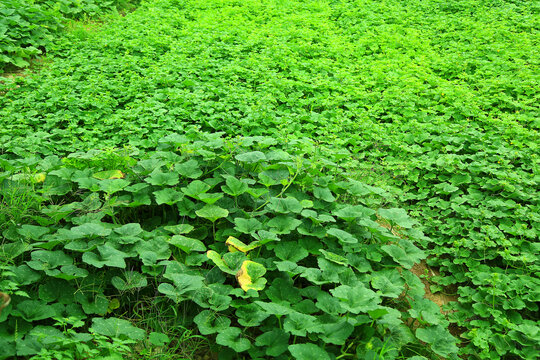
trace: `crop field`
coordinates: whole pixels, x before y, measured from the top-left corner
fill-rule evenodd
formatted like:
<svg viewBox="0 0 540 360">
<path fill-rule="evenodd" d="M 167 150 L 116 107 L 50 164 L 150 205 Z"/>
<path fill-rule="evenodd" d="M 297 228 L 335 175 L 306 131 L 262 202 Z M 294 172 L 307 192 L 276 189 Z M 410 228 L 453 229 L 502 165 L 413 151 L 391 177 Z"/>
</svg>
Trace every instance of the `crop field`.
<svg viewBox="0 0 540 360">
<path fill-rule="evenodd" d="M 426 360 L 538 360 L 540 337 L 540 155 L 540 50 L 540 2 L 522 0 L 107 0 L 0 0 L 0 359 L 65 360 L 169 359 Z"/>
</svg>

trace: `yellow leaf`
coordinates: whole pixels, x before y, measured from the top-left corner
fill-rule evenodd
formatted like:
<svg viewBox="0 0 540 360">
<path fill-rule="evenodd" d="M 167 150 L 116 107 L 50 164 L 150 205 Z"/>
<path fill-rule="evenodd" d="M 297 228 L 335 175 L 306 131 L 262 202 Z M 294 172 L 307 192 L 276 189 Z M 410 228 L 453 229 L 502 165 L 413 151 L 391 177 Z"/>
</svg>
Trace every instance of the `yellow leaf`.
<svg viewBox="0 0 540 360">
<path fill-rule="evenodd" d="M 259 242 L 252 242 L 251 244 L 247 245 L 238 239 L 231 236 L 229 236 L 229 237 L 226 241 L 226 245 L 227 245 L 230 252 L 234 252 L 239 251 L 245 253 L 254 249 L 259 246 Z"/>
<path fill-rule="evenodd" d="M 34 175 L 34 182 L 39 183 L 40 183 L 44 182 L 46 177 L 46 173 L 38 173 Z"/>
<path fill-rule="evenodd" d="M 266 283 L 266 279 L 262 277 L 266 272 L 266 268 L 262 265 L 258 263 L 254 262 L 250 260 L 245 260 L 236 275 L 236 278 L 241 288 L 246 292 L 251 289 L 258 291 L 264 289 Z"/>
<path fill-rule="evenodd" d="M 122 179 L 126 175 L 119 170 L 107 170 L 105 171 L 98 172 L 93 175 L 93 177 L 100 180 L 111 179 Z"/>
</svg>

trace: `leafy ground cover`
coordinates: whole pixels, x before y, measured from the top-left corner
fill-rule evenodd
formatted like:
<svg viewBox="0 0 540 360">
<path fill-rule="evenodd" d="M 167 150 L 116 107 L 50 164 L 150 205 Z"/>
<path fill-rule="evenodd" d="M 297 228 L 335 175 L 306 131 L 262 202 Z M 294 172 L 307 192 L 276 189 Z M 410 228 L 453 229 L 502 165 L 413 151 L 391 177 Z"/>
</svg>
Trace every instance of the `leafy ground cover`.
<svg viewBox="0 0 540 360">
<path fill-rule="evenodd" d="M 0 71 L 15 67 L 22 68 L 30 65 L 29 61 L 36 56 L 44 53 L 64 26 L 68 19 L 76 19 L 97 17 L 113 10 L 131 9 L 138 2 L 129 0 L 107 0 L 103 1 L 87 0 L 79 0 L 75 1 L 67 0 L 3 0 L 0 4 Z"/>
<path fill-rule="evenodd" d="M 20 323 L 39 324 L 49 331 L 49 351 L 70 346 L 92 326 L 95 341 L 108 344 L 107 336 L 126 342 L 140 340 L 108 329 L 129 329 L 139 289 L 152 293 L 162 310 L 179 301 L 182 315 L 203 307 L 200 317 L 172 321 L 166 328 L 138 321 L 156 347 L 180 325 L 198 329 L 203 338 L 253 357 L 277 356 L 301 358 L 353 356 L 389 359 L 416 356 L 452 356 L 456 350 L 446 328 L 458 326 L 459 354 L 466 359 L 535 358 L 539 339 L 538 310 L 539 293 L 538 118 L 538 5 L 534 2 L 488 1 L 282 1 L 187 1 L 157 0 L 144 2 L 138 10 L 92 31 L 75 30 L 47 45 L 49 64 L 37 75 L 5 80 L 0 87 L 0 135 L 3 164 L 2 208 L 6 282 L 1 283 L 6 292 L 26 291 L 36 303 L 47 303 L 44 319 L 26 313 L 19 293 L 1 315 L 11 328 L 2 339 L 13 344 L 13 331 Z M 277 143 L 251 139 L 262 147 L 221 152 L 211 145 L 191 155 L 173 150 L 168 135 L 186 132 L 192 125 L 207 133 L 225 132 L 228 137 L 270 135 Z M 405 269 L 423 253 L 428 255 L 427 263 L 440 271 L 430 290 L 455 291 L 459 300 L 447 306 L 448 318 L 443 320 L 429 302 L 410 302 L 422 290 Z M 52 280 L 80 285 L 78 278 L 65 278 L 63 265 L 102 275 L 97 269 L 112 269 L 105 280 L 88 275 L 95 302 L 85 306 L 84 294 L 64 304 L 55 296 L 40 295 Z M 107 235 L 90 234 L 94 248 L 61 250 L 63 245 L 80 242 L 71 232 L 86 223 L 101 223 Z M 400 240 L 371 223 L 386 214 L 381 208 L 405 208 L 419 222 L 415 227 L 401 210 L 388 211 L 406 236 Z M 265 151 L 278 149 L 310 159 L 318 170 L 302 171 L 286 191 L 300 165 Z M 163 258 L 148 259 L 136 247 L 142 240 L 163 239 Z M 68 306 L 78 308 L 82 323 L 46 328 Z M 249 188 L 268 188 L 268 194 L 234 193 L 225 175 L 235 175 Z M 40 335 L 29 330 L 13 349 L 24 355 Z M 38 267 L 43 251 L 65 254 L 54 268 Z M 189 218 L 196 234 L 168 229 L 176 216 Z M 271 184 L 261 173 L 276 165 L 274 175 L 288 168 L 283 184 Z M 356 192 L 343 183 L 345 176 L 384 188 L 386 192 L 362 185 Z M 219 167 L 216 153 L 237 160 L 232 174 Z M 125 244 L 119 240 L 124 225 L 143 229 Z M 12 186 L 14 172 L 26 169 L 24 192 Z M 119 169 L 122 179 L 95 179 L 96 172 Z M 300 249 L 288 254 L 286 244 L 297 238 L 307 239 Z M 281 289 L 303 305 L 284 307 Z M 259 223 L 282 240 L 264 241 Z M 116 160 L 106 166 L 90 159 L 105 154 Z M 328 337 L 330 327 L 342 323 L 340 339 Z M 251 280 L 260 297 L 237 286 Z M 315 142 L 298 151 L 298 138 L 311 137 Z M 365 255 L 361 266 L 347 257 L 351 251 Z M 259 323 L 246 325 L 241 318 L 252 311 Z M 320 304 L 319 295 L 340 306 L 330 309 Z M 46 172 L 43 186 L 32 176 Z M 405 285 L 415 296 L 401 298 Z M 166 263 L 174 255 L 183 267 Z M 320 220 L 319 213 L 332 217 L 336 222 Z M 253 153 L 251 160 L 242 161 L 243 152 Z M 161 166 L 156 176 L 146 166 Z M 38 268 L 23 268 L 26 259 Z M 203 142 L 224 144 L 217 137 Z M 145 302 L 138 309 L 153 308 Z"/>
</svg>

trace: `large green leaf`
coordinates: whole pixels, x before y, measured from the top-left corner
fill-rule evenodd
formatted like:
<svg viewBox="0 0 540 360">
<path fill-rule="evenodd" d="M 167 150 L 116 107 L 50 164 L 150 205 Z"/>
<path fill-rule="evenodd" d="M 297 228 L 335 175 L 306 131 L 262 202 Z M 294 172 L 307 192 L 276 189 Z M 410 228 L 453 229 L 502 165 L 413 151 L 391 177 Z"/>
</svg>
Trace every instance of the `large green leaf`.
<svg viewBox="0 0 540 360">
<path fill-rule="evenodd" d="M 278 356 L 285 352 L 288 348 L 290 335 L 282 330 L 278 329 L 274 329 L 264 333 L 256 338 L 255 345 L 259 346 L 264 348 L 266 355 L 274 357 Z"/>
<path fill-rule="evenodd" d="M 39 301 L 35 300 L 25 300 L 17 304 L 13 304 L 17 307 L 10 313 L 14 316 L 22 317 L 26 321 L 30 322 L 42 320 L 53 317 L 59 315 L 57 310 L 55 307 L 48 305 L 44 302 Z"/>
<path fill-rule="evenodd" d="M 194 321 L 197 324 L 199 332 L 204 335 L 219 333 L 229 328 L 231 321 L 228 317 L 220 315 L 210 310 L 204 310 L 195 316 Z"/>
<path fill-rule="evenodd" d="M 123 252 L 118 250 L 107 244 L 96 247 L 98 248 L 99 255 L 93 252 L 85 252 L 82 257 L 83 262 L 89 264 L 98 268 L 102 268 L 104 266 L 114 267 L 121 268 L 125 268 L 126 264 L 123 258 L 129 257 L 129 255 Z"/>
<path fill-rule="evenodd" d="M 309 255 L 308 251 L 304 248 L 298 245 L 298 243 L 288 241 L 290 242 L 281 242 L 277 244 L 274 248 L 275 253 L 278 258 L 282 260 L 286 260 L 297 263 Z"/>
<path fill-rule="evenodd" d="M 354 330 L 354 326 L 347 321 L 343 320 L 338 322 L 321 324 L 320 327 L 321 334 L 318 336 L 327 343 L 338 345 L 342 345 L 346 343 L 347 340 Z"/>
<path fill-rule="evenodd" d="M 270 203 L 267 206 L 269 209 L 275 212 L 284 214 L 291 213 L 299 213 L 302 211 L 303 207 L 300 202 L 296 199 L 292 197 L 284 198 L 274 198 L 276 197 L 270 199 Z"/>
<path fill-rule="evenodd" d="M 427 328 L 417 328 L 416 333 L 417 338 L 426 343 L 430 344 L 433 351 L 438 355 L 446 357 L 452 354 L 457 354 L 458 348 L 456 345 L 456 339 L 445 329 L 440 325 L 435 326 L 431 326 Z"/>
<path fill-rule="evenodd" d="M 173 186 L 178 184 L 179 182 L 179 178 L 177 173 L 164 173 L 157 169 L 151 173 L 149 177 L 145 179 L 145 181 L 153 185 L 158 186 Z"/>
<path fill-rule="evenodd" d="M 377 294 L 361 284 L 358 284 L 353 287 L 345 285 L 338 286 L 334 289 L 330 290 L 333 296 L 337 298 L 341 301 L 341 305 L 348 311 L 355 314 L 364 313 L 377 309 L 381 300 Z"/>
<path fill-rule="evenodd" d="M 174 170 L 179 174 L 185 177 L 191 178 L 192 179 L 196 179 L 200 177 L 203 173 L 201 169 L 200 168 L 198 161 L 194 159 L 192 159 L 180 164 L 176 164 Z"/>
<path fill-rule="evenodd" d="M 230 195 L 235 197 L 240 195 L 244 193 L 248 190 L 248 184 L 234 177 L 230 176 L 229 175 L 226 179 L 226 185 L 221 187 L 222 190 L 226 193 Z"/>
<path fill-rule="evenodd" d="M 307 332 L 312 332 L 319 329 L 316 326 L 316 317 L 310 315 L 304 314 L 294 311 L 287 315 L 283 324 L 283 330 L 293 335 L 298 336 L 306 336 Z"/>
<path fill-rule="evenodd" d="M 101 318 L 92 318 L 92 328 L 96 333 L 114 338 L 124 339 L 141 340 L 145 337 L 145 331 L 132 325 L 129 321 L 122 319 L 112 317 L 107 319 Z"/>
<path fill-rule="evenodd" d="M 197 215 L 211 221 L 211 222 L 215 222 L 217 219 L 226 217 L 229 215 L 229 211 L 225 209 L 215 205 L 211 205 L 207 204 L 204 207 L 199 210 L 195 211 Z"/>
<path fill-rule="evenodd" d="M 379 215 L 383 218 L 387 220 L 391 223 L 399 226 L 405 228 L 411 228 L 418 222 L 411 219 L 405 210 L 400 208 L 392 208 L 388 209 L 379 209 Z"/>
<path fill-rule="evenodd" d="M 359 218 L 365 218 L 369 217 L 375 213 L 375 211 L 360 205 L 349 205 L 344 207 L 343 207 L 338 210 L 333 212 L 333 216 L 334 215 L 347 221 L 352 221 Z"/>
<path fill-rule="evenodd" d="M 358 241 L 353 235 L 343 230 L 336 228 L 330 228 L 327 232 L 328 234 L 333 236 L 337 238 L 340 241 L 344 243 L 351 244 L 357 243 Z"/>
<path fill-rule="evenodd" d="M 178 202 L 183 198 L 184 194 L 180 192 L 178 192 L 171 188 L 167 188 L 160 190 L 153 193 L 155 197 L 157 205 L 167 204 L 168 205 L 172 205 Z"/>
<path fill-rule="evenodd" d="M 291 216 L 280 215 L 271 219 L 267 224 L 270 227 L 278 234 L 289 234 L 299 226 L 303 222 Z"/>
<path fill-rule="evenodd" d="M 266 159 L 266 157 L 263 152 L 257 151 L 251 151 L 253 152 L 248 152 L 241 154 L 235 156 L 236 159 L 241 162 L 250 163 L 256 163 Z"/>
<path fill-rule="evenodd" d="M 218 334 L 216 338 L 216 342 L 221 345 L 227 346 L 231 348 L 238 353 L 248 350 L 251 346 L 250 341 L 246 338 L 242 336 L 242 331 L 238 328 L 234 327 L 230 327 L 224 330 L 223 330 Z"/>
<path fill-rule="evenodd" d="M 183 251 L 189 253 L 193 251 L 202 252 L 206 251 L 206 247 L 202 241 L 193 238 L 189 238 L 182 235 L 175 235 L 170 239 L 169 243 L 177 247 Z"/>
<path fill-rule="evenodd" d="M 299 344 L 289 345 L 288 349 L 292 355 L 296 360 L 329 360 L 331 359 L 327 352 L 322 348 L 312 343 L 307 343 L 305 344 Z"/>
<path fill-rule="evenodd" d="M 399 241 L 399 246 L 394 244 L 386 245 L 381 246 L 381 249 L 389 255 L 398 263 L 407 269 L 410 269 L 413 265 L 426 257 L 425 253 L 412 244 L 409 240 L 404 239 Z"/>
<path fill-rule="evenodd" d="M 399 297 L 401 293 L 405 290 L 404 285 L 405 283 L 397 269 L 390 269 L 376 272 L 372 274 L 371 283 L 373 288 L 379 290 L 377 293 L 384 297 L 388 297 L 395 298 Z"/>
<path fill-rule="evenodd" d="M 255 232 L 261 229 L 262 229 L 262 223 L 258 220 L 254 218 L 247 219 L 243 218 L 235 218 L 234 220 L 235 226 L 236 224 L 235 229 L 243 233 L 248 234 Z"/>
<path fill-rule="evenodd" d="M 24 224 L 16 231 L 20 234 L 25 237 L 33 240 L 37 240 L 47 233 L 49 233 L 49 228 L 40 226 L 30 225 Z"/>
</svg>

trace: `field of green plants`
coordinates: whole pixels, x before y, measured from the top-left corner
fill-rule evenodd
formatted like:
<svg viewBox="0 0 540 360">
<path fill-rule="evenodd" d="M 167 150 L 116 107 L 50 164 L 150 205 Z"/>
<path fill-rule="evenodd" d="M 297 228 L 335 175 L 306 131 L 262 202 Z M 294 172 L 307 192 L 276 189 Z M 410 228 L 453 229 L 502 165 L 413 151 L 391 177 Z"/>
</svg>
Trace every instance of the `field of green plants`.
<svg viewBox="0 0 540 360">
<path fill-rule="evenodd" d="M 119 0 L 1 0 L 0 9 L 0 93 L 0 359 L 66 360 L 71 359 L 289 359 L 306 360 L 537 359 L 540 340 L 540 194 L 539 2 L 515 0 Z"/>
</svg>

